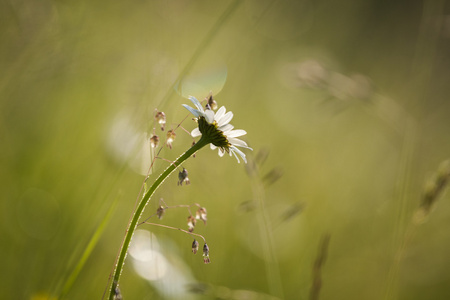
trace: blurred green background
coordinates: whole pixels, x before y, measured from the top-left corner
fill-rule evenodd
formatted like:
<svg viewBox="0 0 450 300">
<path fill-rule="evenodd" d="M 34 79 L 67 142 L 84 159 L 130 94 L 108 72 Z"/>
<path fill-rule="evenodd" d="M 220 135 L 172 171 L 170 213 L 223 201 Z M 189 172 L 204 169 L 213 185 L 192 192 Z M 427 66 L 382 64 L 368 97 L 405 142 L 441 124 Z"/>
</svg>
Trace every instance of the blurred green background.
<svg viewBox="0 0 450 300">
<path fill-rule="evenodd" d="M 169 205 L 198 203 L 208 209 L 208 225 L 197 224 L 196 232 L 207 237 L 212 263 L 204 266 L 200 254 L 191 254 L 192 238 L 182 232 L 144 225 L 133 241 L 140 241 L 150 256 L 128 255 L 120 285 L 124 299 L 318 299 L 450 299 L 450 200 L 447 193 L 438 198 L 426 222 L 414 226 L 410 221 L 421 201 L 425 182 L 437 172 L 439 164 L 450 157 L 450 4 L 445 1 L 270 1 L 266 0 L 230 1 L 27 1 L 4 0 L 0 2 L 0 258 L 0 294 L 3 299 L 101 299 L 144 178 L 139 172 L 150 153 L 144 142 L 147 134 L 155 132 L 165 141 L 165 132 L 183 120 L 188 112 L 181 106 L 191 94 L 202 100 L 212 91 L 218 104 L 234 112 L 233 125 L 249 132 L 244 138 L 255 151 L 246 151 L 250 162 L 246 167 L 227 156 L 219 159 L 217 153 L 205 148 L 185 164 L 192 185 L 178 187 L 176 173 L 163 184 L 147 207 L 144 216 L 153 214 L 161 197 Z M 187 149 L 193 140 L 180 128 L 172 150 L 164 148 L 159 155 L 171 161 Z M 170 209 L 159 223 L 186 229 L 187 209 Z M 92 253 L 71 286 L 69 280 L 90 241 L 95 241 Z M 167 114 L 166 131 L 162 133 L 154 121 L 155 108 Z M 158 159 L 150 181 L 169 163 Z M 181 125 L 189 131 L 196 127 L 189 116 Z M 90 239 L 100 233 L 98 241 Z"/>
</svg>

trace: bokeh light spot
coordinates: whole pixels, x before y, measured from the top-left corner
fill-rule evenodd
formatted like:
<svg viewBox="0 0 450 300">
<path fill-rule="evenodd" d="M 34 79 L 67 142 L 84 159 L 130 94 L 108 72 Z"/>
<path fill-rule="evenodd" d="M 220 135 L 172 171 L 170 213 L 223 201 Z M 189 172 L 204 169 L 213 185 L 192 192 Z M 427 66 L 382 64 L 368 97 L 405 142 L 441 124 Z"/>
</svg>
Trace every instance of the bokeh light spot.
<svg viewBox="0 0 450 300">
<path fill-rule="evenodd" d="M 202 97 L 206 97 L 210 91 L 216 96 L 224 87 L 227 77 L 227 66 L 220 58 L 207 58 L 196 64 L 193 68 L 176 86 L 176 90 L 178 94 L 185 98 L 191 96 Z"/>
</svg>

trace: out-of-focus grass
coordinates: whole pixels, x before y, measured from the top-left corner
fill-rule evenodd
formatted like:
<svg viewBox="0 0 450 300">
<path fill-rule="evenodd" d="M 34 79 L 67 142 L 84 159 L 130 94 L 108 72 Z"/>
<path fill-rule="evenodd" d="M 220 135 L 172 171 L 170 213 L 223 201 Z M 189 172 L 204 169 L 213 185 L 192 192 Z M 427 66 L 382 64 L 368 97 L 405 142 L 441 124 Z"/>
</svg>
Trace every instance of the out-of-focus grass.
<svg viewBox="0 0 450 300">
<path fill-rule="evenodd" d="M 424 182 L 450 154 L 449 115 L 448 4 L 443 1 L 432 4 L 347 0 L 343 2 L 242 1 L 211 38 L 190 70 L 190 85 L 201 100 L 211 89 L 222 90 L 214 98 L 236 114 L 233 124 L 248 131 L 247 141 L 255 150 L 270 149 L 270 154 L 261 168 L 262 175 L 276 167 L 283 168 L 283 176 L 264 191 L 284 297 L 288 299 L 308 298 L 313 278 L 313 266 L 320 240 L 325 232 L 331 235 L 326 263 L 321 267 L 322 286 L 319 294 L 321 299 L 378 299 L 390 296 L 408 299 L 444 299 L 448 297 L 449 268 L 448 249 L 450 243 L 448 194 L 443 194 L 426 222 L 418 227 L 391 279 L 389 275 L 408 223 L 419 204 Z M 233 1 L 212 4 L 207 1 L 161 1 L 122 3 L 4 1 L 0 5 L 0 198 L 0 256 L 2 260 L 0 291 L 5 299 L 36 299 L 59 295 L 61 280 L 72 272 L 96 229 L 120 192 L 121 196 L 115 214 L 66 298 L 101 298 L 143 179 L 128 166 L 117 142 L 125 146 L 132 141 L 110 128 L 122 117 L 137 132 L 151 131 L 155 106 L 167 113 L 168 127 L 181 121 L 187 113 L 180 105 L 189 101 L 170 89 L 216 22 Z M 244 168 L 229 157 L 219 158 L 216 153 L 206 149 L 186 163 L 192 185 L 177 187 L 175 177 L 168 179 L 145 211 L 153 214 L 160 196 L 169 204 L 199 203 L 208 209 L 208 224 L 195 229 L 207 238 L 213 264 L 206 265 L 190 252 L 191 239 L 180 232 L 142 226 L 168 242 L 170 255 L 183 262 L 187 277 L 206 283 L 210 294 L 237 298 L 247 291 L 270 294 L 257 220 L 260 212 L 252 203 L 251 181 Z M 127 260 L 120 287 L 126 299 L 163 298 L 160 290 L 138 276 Z M 163 157 L 174 160 L 192 141 L 179 130 L 173 150 L 164 150 Z M 168 225 L 185 228 L 186 210 L 169 211 L 162 221 Z M 196 125 L 188 118 L 183 124 L 189 131 Z M 302 209 L 288 219 L 284 217 L 300 205 Z M 158 161 L 155 172 L 163 170 L 166 163 Z M 405 126 L 407 118 L 415 127 Z"/>
</svg>

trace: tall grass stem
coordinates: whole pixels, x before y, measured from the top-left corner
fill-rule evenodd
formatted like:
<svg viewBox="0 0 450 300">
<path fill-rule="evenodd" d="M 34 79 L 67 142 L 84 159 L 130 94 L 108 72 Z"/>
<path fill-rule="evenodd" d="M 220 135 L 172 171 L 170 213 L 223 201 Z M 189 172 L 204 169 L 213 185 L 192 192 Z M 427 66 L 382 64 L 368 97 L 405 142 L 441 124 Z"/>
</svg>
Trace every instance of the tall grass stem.
<svg viewBox="0 0 450 300">
<path fill-rule="evenodd" d="M 257 222 L 258 220 L 261 242 L 261 247 L 263 252 L 267 279 L 270 293 L 274 296 L 280 297 L 282 300 L 284 297 L 283 289 L 277 256 L 275 250 L 275 243 L 270 218 L 266 207 L 265 190 L 261 181 L 257 176 L 253 176 L 252 185 L 253 197 L 258 206 Z"/>
<path fill-rule="evenodd" d="M 157 189 L 174 170 L 196 152 L 209 143 L 206 138 L 201 138 L 198 142 L 180 156 L 168 167 L 165 170 L 155 181 L 146 193 L 139 203 L 132 217 L 127 229 L 121 248 L 113 274 L 109 292 L 109 300 L 113 300 L 114 298 L 115 290 L 118 285 L 120 277 L 128 250 L 129 247 L 138 222 L 143 212 L 151 197 Z"/>
</svg>

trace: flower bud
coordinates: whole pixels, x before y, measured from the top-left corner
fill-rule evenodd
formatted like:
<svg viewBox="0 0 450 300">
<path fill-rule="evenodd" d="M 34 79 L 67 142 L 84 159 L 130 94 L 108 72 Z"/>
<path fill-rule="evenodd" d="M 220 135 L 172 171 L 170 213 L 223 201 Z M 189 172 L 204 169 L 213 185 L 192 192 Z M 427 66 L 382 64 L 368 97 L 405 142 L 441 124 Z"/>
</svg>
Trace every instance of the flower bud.
<svg viewBox="0 0 450 300">
<path fill-rule="evenodd" d="M 205 264 L 209 264 L 210 263 L 209 252 L 209 248 L 206 243 L 205 243 L 203 247 L 203 259 Z"/>
<path fill-rule="evenodd" d="M 199 244 L 197 240 L 195 238 L 192 244 L 192 251 L 195 255 L 196 254 L 199 248 Z"/>
<path fill-rule="evenodd" d="M 162 219 L 165 212 L 165 208 L 163 206 L 159 206 L 157 210 L 157 214 L 156 212 L 158 218 L 161 219 Z"/>
<path fill-rule="evenodd" d="M 121 294 L 120 290 L 118 286 L 116 286 L 114 290 L 114 300 L 122 300 L 123 298 Z"/>
<path fill-rule="evenodd" d="M 172 144 L 176 137 L 176 135 L 174 131 L 175 130 L 169 130 L 167 133 L 166 145 L 171 149 L 172 149 Z"/>
<path fill-rule="evenodd" d="M 203 221 L 206 226 L 207 218 L 207 213 L 206 208 L 202 207 L 200 207 L 196 212 L 196 219 L 199 219 Z"/>
<path fill-rule="evenodd" d="M 164 112 L 160 112 L 156 110 L 155 118 L 156 122 L 160 125 L 162 131 L 164 131 L 164 129 L 166 122 L 166 117 Z"/>
<path fill-rule="evenodd" d="M 159 144 L 159 137 L 156 135 L 152 135 L 150 139 L 150 143 L 152 148 L 156 148 Z"/>
<path fill-rule="evenodd" d="M 189 232 L 193 232 L 196 224 L 196 220 L 191 214 L 187 219 L 188 222 L 187 223 L 189 230 Z"/>
<path fill-rule="evenodd" d="M 178 180 L 179 178 L 178 185 L 182 185 L 182 184 L 184 181 L 186 185 L 190 184 L 190 181 L 188 177 L 188 173 L 186 169 L 184 167 L 182 172 L 181 170 L 178 175 Z"/>
<path fill-rule="evenodd" d="M 205 109 L 216 110 L 218 106 L 216 101 L 213 99 L 212 92 L 210 92 L 210 94 L 207 98 L 207 103 Z"/>
</svg>

